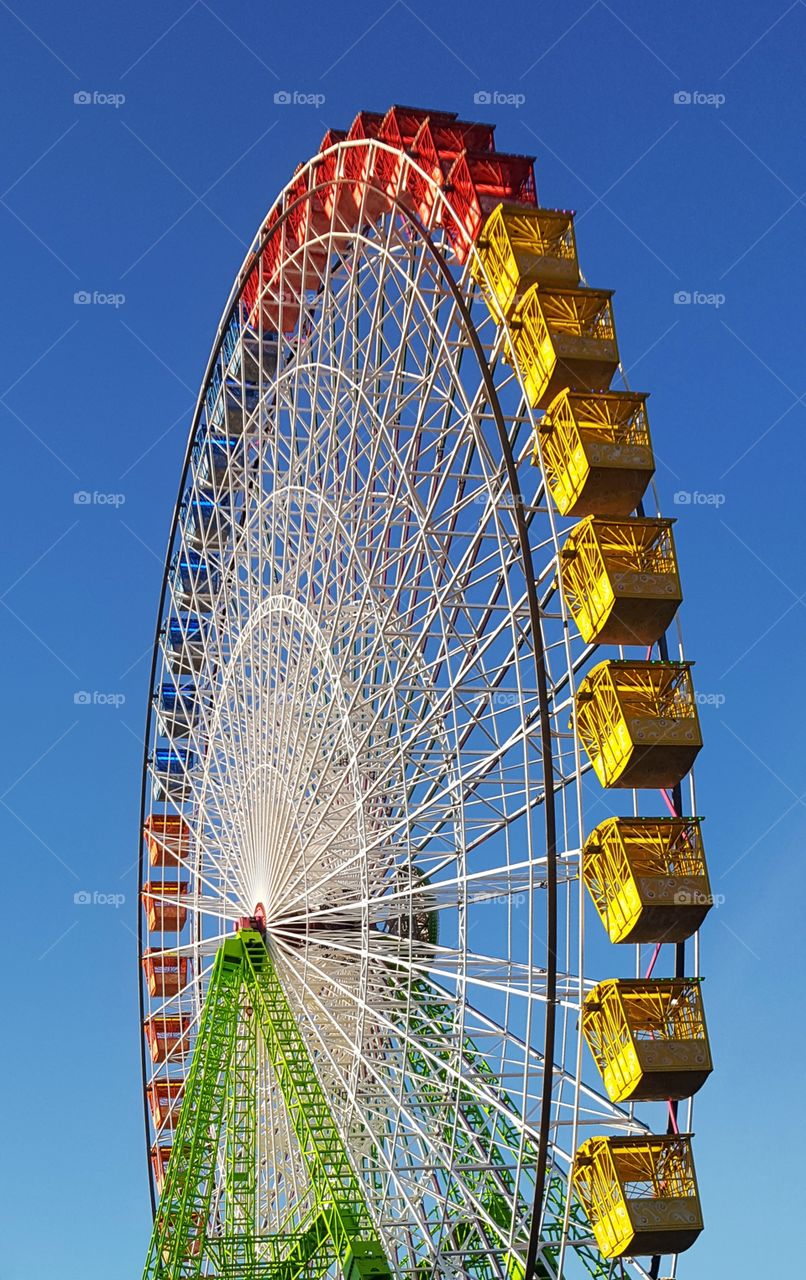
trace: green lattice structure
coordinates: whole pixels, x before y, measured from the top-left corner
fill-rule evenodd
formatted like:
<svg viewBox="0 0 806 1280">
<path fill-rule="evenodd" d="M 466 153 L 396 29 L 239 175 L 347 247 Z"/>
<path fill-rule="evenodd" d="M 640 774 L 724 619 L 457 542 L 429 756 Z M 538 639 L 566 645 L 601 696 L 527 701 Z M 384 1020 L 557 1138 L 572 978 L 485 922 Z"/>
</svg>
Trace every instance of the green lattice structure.
<svg viewBox="0 0 806 1280">
<path fill-rule="evenodd" d="M 284 1280 L 321 1276 L 336 1262 L 345 1280 L 385 1280 L 392 1276 L 361 1189 L 335 1125 L 330 1108 L 261 936 L 246 930 L 222 945 L 214 964 L 145 1268 L 144 1280 L 188 1280 L 209 1273 L 221 1280 Z M 256 1053 L 258 1035 L 262 1035 L 310 1180 L 314 1204 L 301 1225 L 274 1235 L 257 1234 L 255 1217 Z M 225 1231 L 219 1235 L 209 1234 L 216 1164 L 226 1121 Z"/>
<path fill-rule="evenodd" d="M 336 1268 L 344 1280 L 391 1280 L 392 1272 L 362 1188 L 339 1133 L 329 1103 L 262 936 L 257 931 L 243 931 L 223 944 L 214 962 L 146 1264 L 143 1280 L 192 1280 L 205 1275 L 221 1280 L 315 1280 Z M 518 1135 L 493 1101 L 501 1097 L 490 1067 L 466 1037 L 461 1044 L 462 1078 L 483 1083 L 491 1105 L 479 1103 L 479 1090 L 459 1087 L 450 1132 L 445 1134 L 463 1171 L 464 1197 L 460 1199 L 452 1181 L 442 1219 L 429 1224 L 449 1255 L 456 1250 L 473 1280 L 489 1280 L 498 1274 L 490 1255 L 499 1256 L 508 1237 L 516 1191 L 512 1165 L 535 1158 L 530 1148 L 520 1152 Z M 287 1228 L 271 1234 L 257 1230 L 257 1091 L 259 1044 L 261 1039 L 310 1183 L 304 1206 L 287 1205 Z M 442 1044 L 450 1043 L 450 1011 L 426 981 L 413 981 L 406 1001 L 406 1075 L 416 1081 L 416 1108 L 425 1124 L 446 1125 L 445 1104 L 450 1051 L 444 1049 L 433 1062 L 414 1046 L 420 1032 L 440 1028 Z M 547 1236 L 559 1235 L 565 1209 L 565 1187 L 561 1178 L 549 1181 Z M 610 1270 L 595 1250 L 579 1245 L 576 1251 L 594 1277 L 607 1277 Z M 531 1206 L 517 1195 L 517 1244 L 524 1247 Z M 509 1280 L 524 1280 L 523 1266 L 512 1251 L 504 1263 Z M 216 1171 L 224 1160 L 224 1205 L 215 1214 Z M 431 1280 L 431 1265 L 416 1264 L 416 1275 Z M 548 1271 L 538 1271 L 536 1280 L 548 1280 Z"/>
</svg>

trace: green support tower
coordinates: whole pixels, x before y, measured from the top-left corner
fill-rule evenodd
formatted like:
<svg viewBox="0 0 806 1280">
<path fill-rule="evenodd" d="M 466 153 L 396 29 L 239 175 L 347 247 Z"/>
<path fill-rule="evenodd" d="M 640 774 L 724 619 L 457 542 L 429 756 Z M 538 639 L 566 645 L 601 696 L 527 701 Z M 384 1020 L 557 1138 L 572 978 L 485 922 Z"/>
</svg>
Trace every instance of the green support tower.
<svg viewBox="0 0 806 1280">
<path fill-rule="evenodd" d="M 384 1280 L 392 1275 L 360 1185 L 349 1161 L 312 1062 L 282 989 L 264 940 L 259 932 L 243 931 L 222 946 L 215 961 L 193 1055 L 192 1064 L 145 1267 L 144 1280 L 189 1280 L 209 1273 L 221 1280 L 284 1280 L 325 1275 L 334 1262 L 345 1280 Z M 277 1234 L 261 1234 L 256 1216 L 256 1078 L 259 1041 L 267 1053 L 308 1172 L 313 1201 L 303 1226 Z M 211 1233 L 216 1162 L 223 1157 L 226 1167 L 222 1234 Z"/>
<path fill-rule="evenodd" d="M 319 1078 L 260 931 L 243 930 L 222 945 L 214 963 L 144 1273 L 144 1280 L 191 1280 L 208 1275 L 220 1280 L 292 1280 L 325 1276 L 335 1266 L 342 1280 L 391 1280 L 393 1272 Z M 513 1188 L 510 1165 L 498 1151 L 517 1151 L 518 1136 L 494 1109 L 479 1106 L 477 1088 L 460 1098 L 451 1137 L 472 1198 L 472 1215 L 458 1201 L 448 1230 L 470 1276 L 482 1280 L 495 1276 L 480 1225 L 485 1220 L 506 1231 Z M 305 1205 L 286 1204 L 288 1229 L 278 1232 L 261 1231 L 258 1219 L 257 1084 L 260 1052 L 266 1055 L 309 1179 Z M 426 1124 L 444 1123 L 442 1099 L 448 1064 L 427 1060 L 409 1046 L 406 1066 L 420 1081 L 418 1105 Z M 433 1026 L 449 1018 L 424 981 L 411 984 L 410 1027 L 416 1033 L 418 1016 Z M 491 1100 L 495 1097 L 493 1076 L 470 1040 L 466 1040 L 462 1059 L 469 1079 L 487 1075 Z M 558 1231 L 565 1211 L 563 1182 L 557 1178 L 550 1186 L 549 1205 Z M 577 1249 L 592 1277 L 608 1274 L 595 1249 Z M 524 1280 L 524 1266 L 512 1255 L 505 1262 L 508 1280 Z M 217 1166 L 224 1161 L 223 1203 L 214 1204 Z M 576 1205 L 570 1221 L 585 1233 Z M 529 1205 L 522 1203 L 522 1219 L 526 1225 Z"/>
</svg>

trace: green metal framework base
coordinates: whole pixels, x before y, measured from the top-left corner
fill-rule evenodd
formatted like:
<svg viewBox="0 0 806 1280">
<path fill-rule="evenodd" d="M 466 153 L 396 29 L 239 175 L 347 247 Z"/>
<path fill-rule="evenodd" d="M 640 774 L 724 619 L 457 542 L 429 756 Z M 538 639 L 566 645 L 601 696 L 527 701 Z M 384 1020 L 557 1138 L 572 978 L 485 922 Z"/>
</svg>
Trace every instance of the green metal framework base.
<svg viewBox="0 0 806 1280">
<path fill-rule="evenodd" d="M 190 1280 L 206 1271 L 223 1280 L 281 1280 L 323 1276 L 335 1262 L 345 1280 L 391 1280 L 391 1272 L 361 1188 L 351 1166 L 324 1093 L 262 937 L 256 932 L 245 931 L 223 944 L 214 963 L 144 1272 L 144 1280 Z M 314 1204 L 301 1225 L 275 1235 L 256 1234 L 256 1064 L 258 1035 L 263 1038 L 310 1180 Z M 215 1172 L 223 1148 L 225 1152 L 224 1233 L 215 1235 L 208 1232 L 215 1186 Z"/>
<path fill-rule="evenodd" d="M 143 1280 L 195 1280 L 203 1275 L 225 1280 L 314 1280 L 336 1268 L 343 1280 L 391 1280 L 393 1273 L 322 1086 L 262 935 L 246 929 L 224 943 L 214 961 L 145 1268 Z M 450 1220 L 447 1251 L 462 1255 L 467 1274 L 478 1280 L 500 1274 L 490 1258 L 491 1237 L 508 1238 L 514 1183 L 511 1159 L 532 1160 L 535 1154 L 498 1109 L 479 1102 L 479 1095 L 500 1096 L 490 1067 L 467 1038 L 461 1055 L 463 1074 L 490 1087 L 473 1091 L 460 1085 L 450 1136 L 455 1161 L 463 1173 L 461 1197 L 449 1188 Z M 287 1228 L 269 1235 L 258 1228 L 258 1059 L 261 1040 L 310 1182 L 303 1205 L 286 1205 Z M 441 1027 L 450 1043 L 450 1012 L 427 982 L 416 980 L 409 991 L 407 1026 L 400 1029 L 405 1042 L 407 1075 L 417 1080 L 417 1108 L 430 1128 L 445 1123 L 444 1102 L 450 1055 L 427 1061 L 418 1050 L 418 1031 L 431 1040 L 434 1026 Z M 565 1211 L 565 1182 L 558 1176 L 549 1180 L 547 1239 L 560 1237 Z M 595 1249 L 579 1243 L 574 1249 L 592 1277 L 609 1276 L 608 1266 Z M 524 1267 L 513 1252 L 502 1258 L 508 1280 L 524 1280 Z M 590 1236 L 577 1205 L 571 1205 L 571 1233 Z M 415 1274 L 431 1280 L 432 1263 L 417 1263 Z M 549 1244 L 545 1255 L 556 1265 L 557 1247 Z M 548 1271 L 539 1263 L 535 1280 L 548 1280 Z M 522 1204 L 520 1216 L 526 1229 L 530 1205 Z M 213 1202 L 222 1181 L 223 1201 Z"/>
</svg>

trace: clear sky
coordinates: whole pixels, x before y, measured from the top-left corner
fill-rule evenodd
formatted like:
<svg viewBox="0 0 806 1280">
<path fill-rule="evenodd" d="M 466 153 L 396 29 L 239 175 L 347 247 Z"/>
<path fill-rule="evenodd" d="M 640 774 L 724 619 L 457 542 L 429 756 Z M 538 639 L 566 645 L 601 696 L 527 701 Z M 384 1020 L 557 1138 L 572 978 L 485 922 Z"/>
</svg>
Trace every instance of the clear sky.
<svg viewBox="0 0 806 1280">
<path fill-rule="evenodd" d="M 248 0 L 144 0 L 138 4 L 0 0 L 2 136 L 2 396 L 4 533 L 0 591 L 5 676 L 0 754 L 0 832 L 5 892 L 3 1280 L 97 1280 L 138 1276 L 146 1253 L 148 1219 L 139 1074 L 135 942 L 138 791 L 147 671 L 166 537 L 191 408 L 229 285 L 262 214 L 295 165 L 314 151 L 325 128 L 395 102 L 442 107 L 496 122 L 498 149 L 534 153 L 541 203 L 577 209 L 580 256 L 590 284 L 615 288 L 619 340 L 632 386 L 649 391 L 665 513 L 675 515 L 686 595 L 684 622 L 707 734 L 698 783 L 715 891 L 724 898 L 703 935 L 705 992 L 717 1069 L 698 1102 L 696 1152 L 708 1231 L 680 1268 L 685 1280 L 793 1272 L 800 1259 L 803 1025 L 797 1015 L 804 954 L 804 568 L 803 141 L 804 2 L 643 4 L 636 0 L 514 0 L 505 6 L 466 1 L 265 5 Z M 276 92 L 324 97 L 318 104 L 274 102 Z"/>
</svg>

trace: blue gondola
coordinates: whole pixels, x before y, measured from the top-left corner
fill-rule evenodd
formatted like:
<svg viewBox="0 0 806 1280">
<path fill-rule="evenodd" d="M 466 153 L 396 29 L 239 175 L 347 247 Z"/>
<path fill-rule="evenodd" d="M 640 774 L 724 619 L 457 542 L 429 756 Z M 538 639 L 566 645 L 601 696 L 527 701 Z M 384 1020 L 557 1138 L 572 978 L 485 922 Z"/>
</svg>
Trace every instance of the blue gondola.
<svg viewBox="0 0 806 1280">
<path fill-rule="evenodd" d="M 216 386 L 212 382 L 205 396 L 206 421 L 210 430 L 216 432 L 224 432 L 233 437 L 241 437 L 258 402 L 258 387 L 254 383 L 243 386 L 239 380 L 229 378 L 222 392 L 220 372 L 216 366 Z"/>
<path fill-rule="evenodd" d="M 209 470 L 216 481 L 221 482 L 226 476 L 235 456 L 239 442 L 235 439 L 222 435 L 217 435 L 210 438 L 206 452 L 207 453 Z"/>
<path fill-rule="evenodd" d="M 172 777 L 182 777 L 193 766 L 195 755 L 190 749 L 180 746 L 156 747 L 154 754 L 154 763 L 155 771 L 159 776 Z"/>
<path fill-rule="evenodd" d="M 190 505 L 192 516 L 195 523 L 205 528 L 214 520 L 216 509 L 218 505 L 215 498 L 209 491 L 201 490 L 198 497 L 194 498 Z M 221 505 L 225 504 L 227 498 L 223 497 Z"/>
<path fill-rule="evenodd" d="M 188 607 L 194 611 L 211 608 L 214 594 L 217 590 L 220 582 L 220 571 L 209 564 L 207 558 L 194 549 L 180 555 L 176 567 L 178 596 L 181 607 Z"/>
<path fill-rule="evenodd" d="M 229 527 L 229 493 L 223 492 L 218 498 L 210 489 L 201 489 L 190 501 L 188 534 L 190 543 L 199 550 L 212 547 L 214 551 L 219 551 L 227 536 Z"/>
<path fill-rule="evenodd" d="M 258 402 L 258 387 L 254 384 L 247 384 L 243 386 L 235 380 L 228 380 L 223 398 L 224 410 L 224 416 L 221 424 L 226 432 L 233 436 L 242 436 L 248 424 L 248 420 L 254 412 Z"/>
<path fill-rule="evenodd" d="M 200 433 L 194 445 L 193 458 L 194 472 L 197 480 L 214 492 L 219 490 L 235 469 L 242 468 L 244 461 L 244 454 L 239 438 L 213 431 L 208 435 Z"/>
<path fill-rule="evenodd" d="M 245 334 L 242 339 L 244 381 L 248 383 L 257 385 L 260 379 L 261 359 L 261 345 L 259 337 Z M 266 333 L 263 338 L 262 347 L 262 372 L 264 385 L 274 379 L 277 371 L 279 343 L 277 333 Z"/>
<path fill-rule="evenodd" d="M 174 738 L 187 736 L 198 720 L 200 708 L 196 686 L 192 684 L 177 685 L 165 683 L 161 687 L 158 700 L 159 714 L 159 723 L 166 736 Z"/>
<path fill-rule="evenodd" d="M 202 645 L 204 641 L 204 631 L 201 619 L 190 614 L 185 618 L 174 617 L 169 620 L 168 628 L 169 646 L 173 649 L 183 648 L 186 644 L 197 645 Z"/>
<path fill-rule="evenodd" d="M 152 796 L 156 801 L 167 800 L 179 804 L 183 803 L 190 797 L 190 788 L 187 776 L 195 761 L 195 754 L 188 748 L 180 746 L 160 747 L 155 748 L 152 764 L 153 774 Z"/>
<path fill-rule="evenodd" d="M 163 709 L 174 710 L 180 704 L 194 700 L 197 692 L 195 684 L 177 685 L 171 684 L 162 684 L 160 692 L 160 704 Z"/>
<path fill-rule="evenodd" d="M 259 397 L 259 386 L 257 382 L 242 382 L 238 380 L 227 380 L 227 403 L 235 405 L 242 402 L 246 407 L 247 412 L 251 413 L 257 405 Z"/>
<path fill-rule="evenodd" d="M 179 675 L 195 672 L 203 666 L 205 654 L 205 637 L 202 618 L 192 614 L 183 618 L 175 617 L 170 619 L 167 628 L 167 647 L 170 652 L 170 665 Z"/>
</svg>

